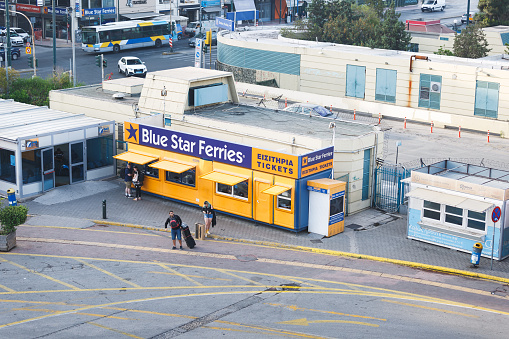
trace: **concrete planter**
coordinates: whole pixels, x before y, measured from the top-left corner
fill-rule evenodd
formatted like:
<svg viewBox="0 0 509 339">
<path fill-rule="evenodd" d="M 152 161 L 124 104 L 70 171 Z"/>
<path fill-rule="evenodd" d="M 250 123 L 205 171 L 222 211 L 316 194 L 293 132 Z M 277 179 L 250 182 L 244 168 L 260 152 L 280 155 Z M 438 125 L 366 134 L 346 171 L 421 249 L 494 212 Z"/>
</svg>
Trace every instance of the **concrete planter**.
<svg viewBox="0 0 509 339">
<path fill-rule="evenodd" d="M 7 235 L 0 235 L 0 251 L 4 251 L 5 252 L 9 251 L 13 248 L 16 247 L 16 231 L 13 232 Z"/>
</svg>

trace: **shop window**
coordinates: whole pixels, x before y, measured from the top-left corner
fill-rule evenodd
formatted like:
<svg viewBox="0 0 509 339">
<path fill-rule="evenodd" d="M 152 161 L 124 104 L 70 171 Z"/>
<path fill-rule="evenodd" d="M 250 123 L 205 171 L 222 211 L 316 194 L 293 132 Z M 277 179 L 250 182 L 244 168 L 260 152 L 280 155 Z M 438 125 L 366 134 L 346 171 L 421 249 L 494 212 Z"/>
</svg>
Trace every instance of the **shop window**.
<svg viewBox="0 0 509 339">
<path fill-rule="evenodd" d="M 182 173 L 178 173 L 167 171 L 166 172 L 166 181 L 182 184 L 190 186 L 195 187 L 196 180 L 195 176 L 196 176 L 195 170 L 194 168 L 189 170 Z"/>
<path fill-rule="evenodd" d="M 423 216 L 426 218 L 428 218 L 440 221 L 441 214 L 440 211 L 440 204 L 428 201 L 424 201 Z"/>
<path fill-rule="evenodd" d="M 113 135 L 110 135 L 91 139 L 87 139 L 87 169 L 89 170 L 113 165 Z"/>
<path fill-rule="evenodd" d="M 0 180 L 7 181 L 16 184 L 16 177 L 15 156 L 15 152 L 10 150 L 0 149 Z"/>
<path fill-rule="evenodd" d="M 383 69 L 377 68 L 376 73 L 376 83 L 375 100 L 388 102 L 395 103 L 396 89 L 397 71 L 393 70 Z"/>
<path fill-rule="evenodd" d="M 365 79 L 366 67 L 363 66 L 347 65 L 346 80 L 346 96 L 355 97 L 364 99 L 365 91 Z"/>
<path fill-rule="evenodd" d="M 485 231 L 486 227 L 486 221 L 485 223 L 486 218 L 486 214 L 485 212 L 481 213 L 472 211 L 468 211 L 467 220 L 467 228 L 469 228 L 476 229 L 481 231 Z"/>
<path fill-rule="evenodd" d="M 441 76 L 425 74 L 420 74 L 420 81 L 419 102 L 418 106 L 421 107 L 435 109 L 439 110 L 440 109 L 442 78 Z"/>
<path fill-rule="evenodd" d="M 150 167 L 150 165 L 160 161 L 159 158 L 148 163 L 144 166 L 144 172 L 146 177 L 150 177 L 154 178 L 159 179 L 159 169 L 152 167 Z"/>
<path fill-rule="evenodd" d="M 284 192 L 277 196 L 277 207 L 282 209 L 291 210 L 292 202 L 292 197 L 291 193 L 292 191 L 291 189 Z"/>
<path fill-rule="evenodd" d="M 41 150 L 33 150 L 31 151 L 27 151 L 22 153 L 22 168 L 23 184 L 28 184 L 34 182 L 40 182 L 42 177 L 41 158 Z"/>
<path fill-rule="evenodd" d="M 419 52 L 419 44 L 417 43 L 410 43 L 407 48 L 408 51 L 411 52 Z"/>
<path fill-rule="evenodd" d="M 248 195 L 249 189 L 248 180 L 245 180 L 233 186 L 228 185 L 219 183 L 216 183 L 216 193 L 218 193 L 224 195 L 228 195 L 237 198 L 245 199 L 246 200 L 248 199 Z"/>
<path fill-rule="evenodd" d="M 475 106 L 474 115 L 479 116 L 493 118 L 497 118 L 498 116 L 499 89 L 499 84 L 497 83 L 481 81 L 476 81 L 476 89 Z"/>
</svg>

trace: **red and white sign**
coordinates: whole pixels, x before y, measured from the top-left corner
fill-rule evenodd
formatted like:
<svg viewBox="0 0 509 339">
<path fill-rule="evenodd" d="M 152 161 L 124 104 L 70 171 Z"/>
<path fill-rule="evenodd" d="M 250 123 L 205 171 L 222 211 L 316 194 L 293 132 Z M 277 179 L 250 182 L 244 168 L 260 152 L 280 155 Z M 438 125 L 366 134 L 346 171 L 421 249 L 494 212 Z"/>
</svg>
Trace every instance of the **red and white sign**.
<svg viewBox="0 0 509 339">
<path fill-rule="evenodd" d="M 23 4 L 16 4 L 16 10 L 19 11 L 34 13 L 41 13 L 41 11 L 42 7 L 37 6 L 33 5 Z"/>
<path fill-rule="evenodd" d="M 169 46 L 172 47 L 173 47 L 173 44 L 171 36 L 169 39 Z"/>
</svg>

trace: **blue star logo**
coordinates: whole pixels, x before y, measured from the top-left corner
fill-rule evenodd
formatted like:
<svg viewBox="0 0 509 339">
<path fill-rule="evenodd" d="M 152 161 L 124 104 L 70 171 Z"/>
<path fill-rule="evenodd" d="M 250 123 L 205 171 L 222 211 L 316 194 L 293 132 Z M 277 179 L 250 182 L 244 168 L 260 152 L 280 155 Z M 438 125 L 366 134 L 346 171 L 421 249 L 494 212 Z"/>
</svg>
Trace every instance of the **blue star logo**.
<svg viewBox="0 0 509 339">
<path fill-rule="evenodd" d="M 128 129 L 125 129 L 129 132 L 129 136 L 128 139 L 134 138 L 135 141 L 137 141 L 136 134 L 136 132 L 139 130 L 132 127 L 134 126 L 130 125 Z"/>
</svg>

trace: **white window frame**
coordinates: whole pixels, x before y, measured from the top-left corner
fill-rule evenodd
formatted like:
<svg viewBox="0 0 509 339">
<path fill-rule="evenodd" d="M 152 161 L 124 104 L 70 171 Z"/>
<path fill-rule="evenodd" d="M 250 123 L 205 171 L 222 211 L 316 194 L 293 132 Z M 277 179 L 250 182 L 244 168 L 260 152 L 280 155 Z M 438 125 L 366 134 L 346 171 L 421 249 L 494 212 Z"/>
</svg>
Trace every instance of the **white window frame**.
<svg viewBox="0 0 509 339">
<path fill-rule="evenodd" d="M 217 182 L 216 183 L 216 194 L 243 200 L 248 201 L 249 193 L 249 184 L 248 179 L 247 179 L 243 181 L 239 183 L 239 184 L 243 182 L 247 182 L 248 188 L 247 196 L 245 197 L 233 194 L 235 193 L 234 185 L 232 186 L 224 184 L 222 184 L 222 185 L 230 187 L 231 193 L 228 193 L 220 192 L 218 188 L 221 183 Z"/>
<path fill-rule="evenodd" d="M 468 223 L 469 219 L 474 220 L 478 222 L 483 222 L 482 220 L 467 216 L 469 211 L 466 209 L 462 209 L 462 215 L 461 213 L 462 221 L 462 226 L 454 223 L 446 222 L 446 215 L 448 214 L 452 215 L 459 216 L 459 214 L 457 214 L 446 212 L 446 207 L 451 205 L 441 204 L 432 201 L 428 201 L 440 205 L 440 220 L 427 217 L 424 216 L 424 210 L 439 211 L 437 210 L 423 207 L 426 201 L 427 200 L 423 200 L 423 205 L 422 209 L 421 218 L 423 221 L 427 221 L 433 223 L 439 223 L 444 226 L 456 228 L 462 230 L 476 232 L 486 234 L 488 212 L 483 212 L 485 216 L 484 221 L 484 230 L 480 230 L 476 228 L 470 227 L 469 228 Z M 451 206 L 451 207 L 456 208 L 458 207 Z M 476 213 L 480 212 L 470 211 Z"/>
<path fill-rule="evenodd" d="M 277 196 L 277 203 L 276 208 L 279 209 L 287 211 L 291 211 L 292 209 L 292 202 L 293 204 L 292 197 L 292 189 L 290 189 L 284 192 L 283 192 Z M 280 200 L 288 201 L 289 202 L 290 208 L 280 207 Z M 290 192 L 289 195 L 290 195 L 289 197 L 285 196 L 282 195 L 288 192 Z"/>
</svg>

